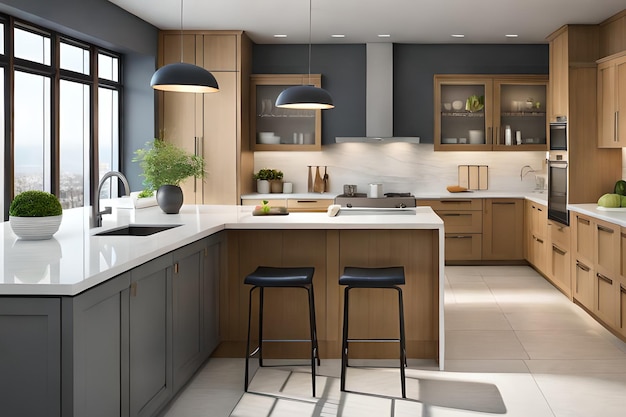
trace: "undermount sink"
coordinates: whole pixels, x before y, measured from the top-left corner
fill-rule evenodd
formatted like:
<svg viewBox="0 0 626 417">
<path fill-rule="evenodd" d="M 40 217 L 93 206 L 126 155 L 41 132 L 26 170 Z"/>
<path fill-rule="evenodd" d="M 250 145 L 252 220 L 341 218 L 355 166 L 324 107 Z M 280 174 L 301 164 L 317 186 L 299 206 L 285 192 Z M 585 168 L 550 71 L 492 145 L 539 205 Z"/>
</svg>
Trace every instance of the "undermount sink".
<svg viewBox="0 0 626 417">
<path fill-rule="evenodd" d="M 147 236 L 152 235 L 156 233 L 178 227 L 181 225 L 151 225 L 129 224 L 129 225 L 116 228 L 105 231 L 95 234 L 95 236 Z"/>
</svg>

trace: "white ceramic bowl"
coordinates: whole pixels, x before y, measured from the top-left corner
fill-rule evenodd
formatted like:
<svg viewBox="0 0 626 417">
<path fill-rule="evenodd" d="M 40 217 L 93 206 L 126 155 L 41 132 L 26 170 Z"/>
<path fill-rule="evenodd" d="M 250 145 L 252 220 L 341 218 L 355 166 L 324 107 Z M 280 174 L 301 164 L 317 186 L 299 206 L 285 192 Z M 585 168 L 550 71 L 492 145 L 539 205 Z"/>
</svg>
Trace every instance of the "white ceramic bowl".
<svg viewBox="0 0 626 417">
<path fill-rule="evenodd" d="M 446 111 L 450 111 L 452 108 L 452 107 L 451 103 L 443 103 L 443 107 Z"/>
<path fill-rule="evenodd" d="M 442 138 L 442 144 L 456 144 L 457 142 L 457 138 Z"/>
<path fill-rule="evenodd" d="M 452 102 L 452 108 L 457 111 L 463 109 L 464 104 L 463 101 L 459 100 L 456 100 Z"/>
<path fill-rule="evenodd" d="M 273 132 L 258 132 L 258 138 L 270 138 L 275 136 L 275 133 Z"/>
<path fill-rule="evenodd" d="M 259 137 L 258 142 L 258 143 L 263 144 L 280 144 L 280 139 L 282 139 L 278 136 L 269 136 L 267 137 Z"/>
</svg>

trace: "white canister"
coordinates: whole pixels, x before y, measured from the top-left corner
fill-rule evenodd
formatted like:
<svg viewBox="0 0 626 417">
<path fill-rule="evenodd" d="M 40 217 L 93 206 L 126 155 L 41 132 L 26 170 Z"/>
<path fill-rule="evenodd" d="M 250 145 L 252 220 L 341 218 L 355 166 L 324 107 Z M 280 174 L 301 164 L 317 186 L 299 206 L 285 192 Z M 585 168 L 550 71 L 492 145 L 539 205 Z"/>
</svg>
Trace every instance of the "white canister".
<svg viewBox="0 0 626 417">
<path fill-rule="evenodd" d="M 283 193 L 288 194 L 292 193 L 293 191 L 293 183 L 289 182 L 284 182 L 283 185 Z"/>
<path fill-rule="evenodd" d="M 383 184 L 381 183 L 371 183 L 370 186 L 370 193 L 369 197 L 372 198 L 379 198 L 383 197 Z"/>
<path fill-rule="evenodd" d="M 507 146 L 511 146 L 512 144 L 512 134 L 511 127 L 508 125 L 506 125 L 505 128 L 505 145 Z"/>
</svg>

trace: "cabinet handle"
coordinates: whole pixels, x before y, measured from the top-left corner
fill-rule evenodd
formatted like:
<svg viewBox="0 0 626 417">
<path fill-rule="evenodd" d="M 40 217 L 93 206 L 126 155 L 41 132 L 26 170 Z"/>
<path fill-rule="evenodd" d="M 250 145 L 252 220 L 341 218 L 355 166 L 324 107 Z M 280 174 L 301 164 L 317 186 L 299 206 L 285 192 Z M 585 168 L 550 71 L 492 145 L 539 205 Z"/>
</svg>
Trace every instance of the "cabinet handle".
<svg viewBox="0 0 626 417">
<path fill-rule="evenodd" d="M 318 203 L 318 200 L 297 200 L 297 203 Z"/>
<path fill-rule="evenodd" d="M 620 293 L 625 294 L 626 294 L 626 288 L 622 285 L 620 285 Z"/>
<path fill-rule="evenodd" d="M 543 244 L 544 242 L 542 239 L 535 237 L 535 241 L 536 239 L 539 243 Z"/>
<path fill-rule="evenodd" d="M 596 276 L 600 279 L 606 282 L 611 285 L 613 284 L 613 280 L 599 273 L 596 273 Z"/>
<path fill-rule="evenodd" d="M 576 267 L 586 272 L 589 272 L 590 270 L 590 268 L 583 264 L 578 261 L 577 260 Z"/>
<path fill-rule="evenodd" d="M 174 273 L 177 274 L 179 273 L 179 263 L 177 262 L 175 263 L 174 264 Z"/>
<path fill-rule="evenodd" d="M 626 233 L 621 233 L 621 237 L 624 238 L 626 238 Z"/>
<path fill-rule="evenodd" d="M 497 201 L 493 201 L 492 204 L 509 205 L 513 205 L 516 203 L 514 202 L 505 202 Z"/>
<path fill-rule="evenodd" d="M 130 286 L 130 296 L 132 297 L 136 297 L 137 295 L 137 284 L 136 282 L 132 282 Z"/>
<path fill-rule="evenodd" d="M 566 253 L 568 252 L 564 251 L 555 245 L 553 245 L 553 251 L 557 252 L 560 255 L 566 255 Z"/>
<path fill-rule="evenodd" d="M 470 239 L 473 237 L 470 235 L 457 235 L 455 236 L 446 236 L 446 238 L 464 239 Z"/>
<path fill-rule="evenodd" d="M 443 217 L 457 217 L 463 215 L 467 215 L 469 214 L 453 213 L 447 213 L 443 214 L 439 214 Z"/>
<path fill-rule="evenodd" d="M 582 224 L 589 225 L 590 223 L 591 222 L 587 219 L 581 218 L 579 216 L 578 221 L 580 223 L 584 223 Z"/>
<path fill-rule="evenodd" d="M 606 232 L 611 234 L 614 233 L 614 230 L 610 228 L 601 225 L 597 225 L 598 232 L 599 231 L 601 231 Z"/>
</svg>

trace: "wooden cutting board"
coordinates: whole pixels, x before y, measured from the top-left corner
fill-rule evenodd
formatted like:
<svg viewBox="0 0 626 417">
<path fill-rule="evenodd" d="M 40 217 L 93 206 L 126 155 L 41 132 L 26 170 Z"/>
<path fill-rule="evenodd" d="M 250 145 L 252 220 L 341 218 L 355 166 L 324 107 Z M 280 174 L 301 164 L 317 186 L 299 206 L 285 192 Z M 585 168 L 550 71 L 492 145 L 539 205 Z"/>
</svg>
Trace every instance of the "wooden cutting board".
<svg viewBox="0 0 626 417">
<path fill-rule="evenodd" d="M 313 190 L 314 192 L 323 193 L 324 191 L 324 182 L 320 172 L 320 167 L 316 165 L 316 171 Z"/>
<path fill-rule="evenodd" d="M 488 190 L 488 166 L 484 165 L 458 165 L 458 185 L 466 188 L 469 190 Z"/>
</svg>

